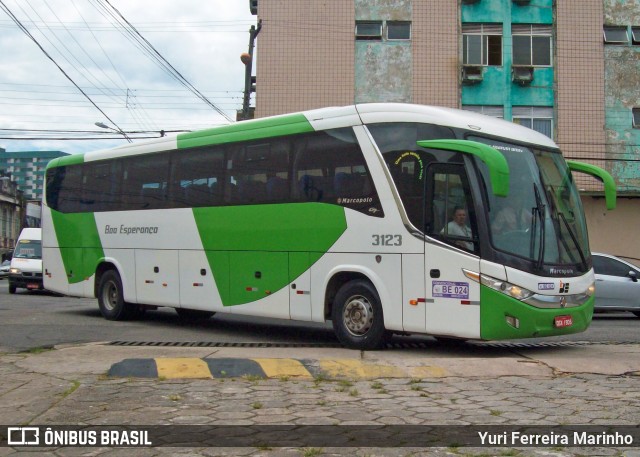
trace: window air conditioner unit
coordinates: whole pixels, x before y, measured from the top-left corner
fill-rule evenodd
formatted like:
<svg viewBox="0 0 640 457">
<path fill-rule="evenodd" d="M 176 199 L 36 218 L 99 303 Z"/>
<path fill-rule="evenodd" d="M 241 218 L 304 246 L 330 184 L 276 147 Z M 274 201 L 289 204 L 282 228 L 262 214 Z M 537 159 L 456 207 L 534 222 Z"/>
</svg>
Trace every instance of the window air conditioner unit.
<svg viewBox="0 0 640 457">
<path fill-rule="evenodd" d="M 462 65 L 462 83 L 466 85 L 470 85 L 480 83 L 483 79 L 483 67 L 479 65 Z"/>
<path fill-rule="evenodd" d="M 534 79 L 534 68 L 531 66 L 512 66 L 512 80 L 517 83 L 524 86 L 530 84 Z"/>
<path fill-rule="evenodd" d="M 530 4 L 530 0 L 513 0 L 513 4 L 514 3 L 520 6 L 525 6 Z"/>
</svg>

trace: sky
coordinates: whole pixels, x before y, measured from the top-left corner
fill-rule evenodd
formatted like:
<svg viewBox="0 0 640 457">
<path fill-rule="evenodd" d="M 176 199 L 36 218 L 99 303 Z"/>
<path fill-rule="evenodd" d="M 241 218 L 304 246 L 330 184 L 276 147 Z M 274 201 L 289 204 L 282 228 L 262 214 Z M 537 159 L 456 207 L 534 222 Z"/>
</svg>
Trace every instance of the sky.
<svg viewBox="0 0 640 457">
<path fill-rule="evenodd" d="M 245 67 L 240 60 L 240 54 L 248 51 L 249 29 L 257 20 L 249 12 L 249 0 L 181 0 L 177 2 L 146 0 L 0 0 L 0 147 L 10 151 L 55 150 L 76 153 L 113 147 L 127 143 L 121 134 L 95 126 L 96 121 L 123 132 L 149 132 L 129 136 L 158 136 L 160 131 L 195 130 L 229 123 L 225 117 L 175 79 L 147 45 L 134 40 L 132 31 L 121 26 L 124 17 L 174 69 L 230 119 L 235 120 L 236 112 L 242 105 Z M 38 46 L 16 24 L 5 9 L 15 16 L 56 63 L 52 62 Z"/>
</svg>

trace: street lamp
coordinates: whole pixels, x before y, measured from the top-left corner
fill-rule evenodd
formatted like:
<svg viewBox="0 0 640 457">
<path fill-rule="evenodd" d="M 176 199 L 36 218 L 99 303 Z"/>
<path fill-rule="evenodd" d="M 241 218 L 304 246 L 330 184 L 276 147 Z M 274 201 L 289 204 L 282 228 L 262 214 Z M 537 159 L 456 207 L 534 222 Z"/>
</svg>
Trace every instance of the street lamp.
<svg viewBox="0 0 640 457">
<path fill-rule="evenodd" d="M 94 125 L 100 128 L 107 129 L 115 132 L 124 136 L 125 139 L 130 143 L 132 143 L 132 141 L 127 135 L 125 132 L 118 128 L 118 129 L 109 126 L 101 122 L 95 122 Z"/>
</svg>

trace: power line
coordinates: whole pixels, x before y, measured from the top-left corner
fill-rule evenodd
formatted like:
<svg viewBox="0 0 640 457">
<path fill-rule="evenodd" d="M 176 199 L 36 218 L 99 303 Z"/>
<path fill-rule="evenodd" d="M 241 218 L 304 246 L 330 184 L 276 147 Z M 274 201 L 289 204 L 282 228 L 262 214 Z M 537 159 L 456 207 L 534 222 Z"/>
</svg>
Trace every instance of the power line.
<svg viewBox="0 0 640 457">
<path fill-rule="evenodd" d="M 75 87 L 86 97 L 95 108 L 119 130 L 121 130 L 119 126 L 95 103 L 65 71 L 53 58 L 42 46 L 5 4 L 3 0 L 0 0 L 0 6 L 5 12 L 16 24 L 38 47 L 45 55 Z M 132 141 L 123 134 L 128 140 L 130 142 Z"/>
<path fill-rule="evenodd" d="M 225 118 L 229 123 L 234 121 L 226 113 L 212 102 L 194 86 L 176 69 L 164 57 L 123 15 L 107 0 L 97 0 L 98 4 L 112 15 L 104 5 L 100 5 L 100 2 L 104 2 L 117 14 L 120 19 L 126 26 L 125 31 L 132 36 L 135 41 L 139 43 L 146 52 L 167 71 L 170 75 L 204 102 Z"/>
<path fill-rule="evenodd" d="M 111 66 L 111 67 L 122 83 L 123 87 L 126 87 L 127 85 L 114 63 L 109 56 L 98 39 L 93 30 L 89 29 L 92 37 L 104 55 Z M 74 8 L 85 24 L 86 24 L 86 20 L 76 5 L 75 0 L 71 0 Z M 148 125 L 153 125 L 153 121 L 151 121 L 151 117 L 143 110 L 143 112 L 148 120 Z M 144 120 L 140 123 L 145 123 L 147 120 Z M 119 85 L 118 90 L 122 90 Z M 128 95 L 128 87 L 127 89 L 127 97 Z M 112 82 L 111 78 L 109 78 Z M 68 34 L 69 33 L 67 29 Z"/>
</svg>

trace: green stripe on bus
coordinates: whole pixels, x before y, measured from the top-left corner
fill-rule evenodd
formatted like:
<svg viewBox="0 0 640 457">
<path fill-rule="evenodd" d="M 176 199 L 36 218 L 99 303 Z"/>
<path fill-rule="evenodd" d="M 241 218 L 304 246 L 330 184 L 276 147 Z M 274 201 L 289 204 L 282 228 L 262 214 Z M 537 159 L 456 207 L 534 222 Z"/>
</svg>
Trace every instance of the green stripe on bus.
<svg viewBox="0 0 640 457">
<path fill-rule="evenodd" d="M 340 206 L 317 203 L 297 203 L 299 204 L 257 205 L 193 209 L 194 217 L 206 255 L 224 306 L 231 306 L 259 300 L 285 287 L 308 269 L 334 244 L 345 231 L 347 227 L 344 209 Z"/>
<path fill-rule="evenodd" d="M 104 257 L 104 253 L 93 213 L 71 213 L 65 214 L 51 209 L 53 223 L 68 282 L 72 284 L 81 282 L 94 274 L 99 260 Z"/>
<path fill-rule="evenodd" d="M 177 137 L 178 149 L 182 149 L 196 147 L 275 137 L 310 132 L 315 131 L 303 113 L 241 122 L 225 126 L 190 133 L 180 134 Z"/>
<path fill-rule="evenodd" d="M 47 169 L 51 168 L 71 165 L 80 164 L 84 163 L 84 154 L 72 154 L 54 159 L 47 164 Z"/>
</svg>

